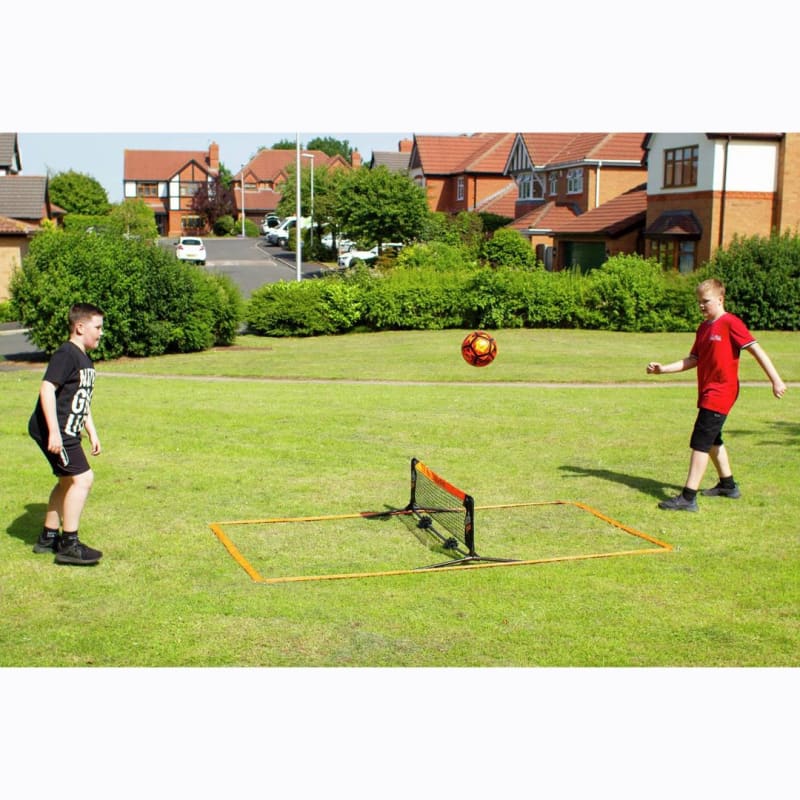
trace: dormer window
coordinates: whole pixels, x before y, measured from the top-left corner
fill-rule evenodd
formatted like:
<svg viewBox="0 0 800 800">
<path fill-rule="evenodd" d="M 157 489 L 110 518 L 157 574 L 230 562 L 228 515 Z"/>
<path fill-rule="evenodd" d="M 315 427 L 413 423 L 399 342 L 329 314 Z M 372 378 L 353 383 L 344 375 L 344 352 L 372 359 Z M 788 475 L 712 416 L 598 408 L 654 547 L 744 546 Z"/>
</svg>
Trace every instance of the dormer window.
<svg viewBox="0 0 800 800">
<path fill-rule="evenodd" d="M 581 194 L 583 191 L 583 168 L 572 168 L 567 171 L 567 194 Z"/>
</svg>

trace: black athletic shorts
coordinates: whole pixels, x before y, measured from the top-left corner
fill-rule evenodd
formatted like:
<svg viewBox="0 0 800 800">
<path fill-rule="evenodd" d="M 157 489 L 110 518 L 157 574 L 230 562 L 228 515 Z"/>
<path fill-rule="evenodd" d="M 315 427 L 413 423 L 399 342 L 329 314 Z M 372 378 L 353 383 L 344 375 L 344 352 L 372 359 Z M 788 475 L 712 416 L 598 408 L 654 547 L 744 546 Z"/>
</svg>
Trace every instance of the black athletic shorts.
<svg viewBox="0 0 800 800">
<path fill-rule="evenodd" d="M 713 446 L 722 446 L 723 440 L 721 434 L 727 415 L 701 408 L 698 412 L 690 442 L 691 449 L 701 452 L 708 453 Z"/>
<path fill-rule="evenodd" d="M 34 438 L 50 464 L 53 474 L 58 477 L 79 475 L 89 471 L 90 467 L 83 449 L 79 440 L 69 443 L 63 447 L 60 453 L 56 454 L 47 451 L 47 442 Z"/>
</svg>

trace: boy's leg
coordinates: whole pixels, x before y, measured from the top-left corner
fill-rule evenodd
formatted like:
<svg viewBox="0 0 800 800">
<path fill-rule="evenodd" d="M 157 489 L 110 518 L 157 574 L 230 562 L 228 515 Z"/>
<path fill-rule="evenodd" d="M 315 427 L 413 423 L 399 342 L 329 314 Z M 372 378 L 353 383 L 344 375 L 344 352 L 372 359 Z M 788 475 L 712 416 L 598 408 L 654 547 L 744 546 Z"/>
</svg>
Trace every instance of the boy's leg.
<svg viewBox="0 0 800 800">
<path fill-rule="evenodd" d="M 91 469 L 86 472 L 72 476 L 65 476 L 59 479 L 59 483 L 62 488 L 62 499 L 61 512 L 63 531 L 75 531 L 79 529 L 80 519 L 94 481 L 94 474 Z"/>
<path fill-rule="evenodd" d="M 89 547 L 78 540 L 78 530 L 83 509 L 93 484 L 94 474 L 91 469 L 80 474 L 66 477 L 61 479 L 65 486 L 62 514 L 63 532 L 56 551 L 55 562 L 59 564 L 66 564 L 87 565 L 96 564 L 102 556 L 102 552 Z"/>
<path fill-rule="evenodd" d="M 696 492 L 706 471 L 710 455 L 710 452 L 704 452 L 692 449 L 691 453 L 689 470 L 685 484 L 686 487 Z"/>
<path fill-rule="evenodd" d="M 710 451 L 710 457 L 714 465 L 720 479 L 732 477 L 732 473 L 726 448 L 722 443 L 721 445 L 712 447 Z"/>
</svg>

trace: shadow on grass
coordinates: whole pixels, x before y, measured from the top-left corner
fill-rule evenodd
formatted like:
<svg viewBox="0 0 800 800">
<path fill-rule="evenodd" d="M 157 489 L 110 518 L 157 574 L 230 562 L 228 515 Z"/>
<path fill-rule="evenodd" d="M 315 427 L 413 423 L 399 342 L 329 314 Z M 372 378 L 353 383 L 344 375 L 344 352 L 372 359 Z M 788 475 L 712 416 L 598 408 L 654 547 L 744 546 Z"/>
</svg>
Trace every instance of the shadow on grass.
<svg viewBox="0 0 800 800">
<path fill-rule="evenodd" d="M 35 503 L 29 504 L 25 507 L 25 512 L 12 521 L 6 530 L 7 534 L 17 538 L 29 545 L 33 545 L 38 538 L 47 508 L 47 503 Z"/>
<path fill-rule="evenodd" d="M 561 465 L 560 470 L 571 473 L 577 477 L 594 477 L 624 485 L 660 500 L 673 496 L 682 489 L 682 485 L 668 484 L 648 478 L 604 469 L 588 468 L 570 465 Z"/>
</svg>

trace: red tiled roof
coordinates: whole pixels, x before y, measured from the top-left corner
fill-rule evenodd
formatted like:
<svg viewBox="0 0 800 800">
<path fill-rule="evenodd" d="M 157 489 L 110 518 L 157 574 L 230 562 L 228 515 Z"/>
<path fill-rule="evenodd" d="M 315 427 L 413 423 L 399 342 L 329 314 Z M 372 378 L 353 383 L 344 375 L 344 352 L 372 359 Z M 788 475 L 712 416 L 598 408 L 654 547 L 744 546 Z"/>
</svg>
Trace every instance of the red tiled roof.
<svg viewBox="0 0 800 800">
<path fill-rule="evenodd" d="M 479 212 L 496 214 L 511 219 L 515 217 L 515 208 L 518 197 L 518 187 L 516 183 L 512 182 L 504 188 L 487 198 L 478 203 L 474 211 Z"/>
<path fill-rule="evenodd" d="M 523 141 L 534 166 L 541 167 L 551 162 L 556 154 L 562 150 L 576 137 L 577 133 L 521 133 L 520 135 Z"/>
<path fill-rule="evenodd" d="M 265 213 L 275 211 L 282 197 L 282 193 L 267 189 L 267 190 L 252 191 L 248 190 L 245 194 L 245 211 L 248 215 L 259 211 Z M 234 188 L 235 201 L 237 210 L 242 208 L 240 188 L 238 186 Z"/>
<path fill-rule="evenodd" d="M 253 175 L 258 182 L 274 182 L 281 174 L 285 174 L 288 167 L 296 164 L 296 150 L 278 149 L 262 149 L 244 167 L 245 176 Z M 302 150 L 300 155 L 314 155 L 314 167 L 326 167 L 335 163 L 347 163 L 339 156 L 332 157 L 319 150 Z M 241 181 L 241 168 L 234 176 L 234 180 Z"/>
<path fill-rule="evenodd" d="M 414 163 L 419 165 L 426 175 L 446 175 L 464 173 L 485 173 L 502 174 L 516 134 L 504 133 L 477 133 L 472 135 L 452 136 L 442 136 L 422 135 L 413 137 L 416 154 Z"/>
<path fill-rule="evenodd" d="M 535 168 L 584 161 L 628 161 L 640 163 L 645 155 L 644 144 L 646 133 L 522 133 L 520 134 Z"/>
<path fill-rule="evenodd" d="M 647 200 L 646 188 L 643 184 L 583 214 L 566 221 L 553 228 L 554 232 L 560 235 L 567 233 L 600 234 L 611 236 L 619 235 L 638 224 L 642 224 L 646 218 Z"/>
<path fill-rule="evenodd" d="M 4 216 L 0 216 L 0 235 L 28 235 L 36 232 L 40 230 L 40 226 L 27 223 L 23 221 Z"/>
<path fill-rule="evenodd" d="M 560 151 L 551 158 L 550 165 L 583 161 L 631 161 L 640 164 L 645 154 L 643 146 L 646 133 L 583 133 L 577 135 Z"/>
<path fill-rule="evenodd" d="M 124 154 L 124 181 L 160 181 L 168 180 L 178 173 L 190 162 L 195 162 L 210 174 L 215 174 L 208 162 L 208 153 L 204 151 L 135 150 L 125 149 Z"/>
<path fill-rule="evenodd" d="M 556 205 L 555 201 L 550 201 L 516 219 L 508 227 L 518 230 L 525 231 L 532 230 L 555 231 L 578 216 L 572 206 Z"/>
</svg>

